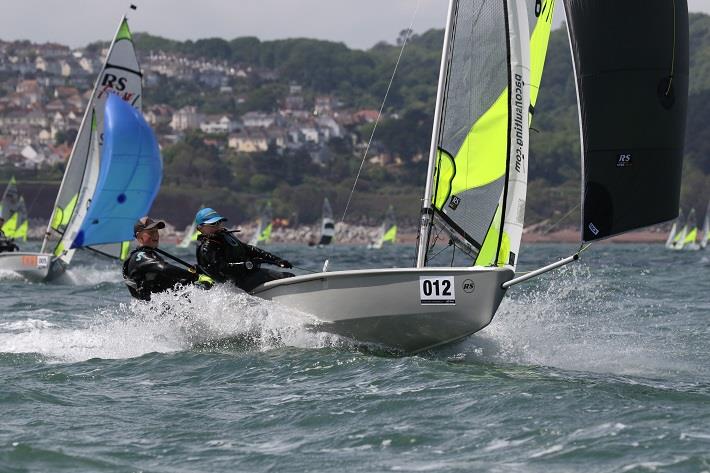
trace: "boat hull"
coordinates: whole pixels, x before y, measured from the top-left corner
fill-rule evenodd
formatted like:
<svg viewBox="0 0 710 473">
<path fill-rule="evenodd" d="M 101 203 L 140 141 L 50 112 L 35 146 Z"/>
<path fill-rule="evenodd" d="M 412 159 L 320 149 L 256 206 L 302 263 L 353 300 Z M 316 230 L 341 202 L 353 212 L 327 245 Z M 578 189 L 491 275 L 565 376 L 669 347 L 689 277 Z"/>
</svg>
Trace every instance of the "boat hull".
<svg viewBox="0 0 710 473">
<path fill-rule="evenodd" d="M 52 255 L 40 253 L 28 252 L 13 252 L 11 253 L 0 253 L 0 270 L 14 272 L 31 281 L 38 282 L 47 280 L 52 264 Z"/>
<path fill-rule="evenodd" d="M 509 268 L 404 268 L 398 269 L 363 270 L 321 273 L 268 282 L 252 291 L 253 295 L 311 314 L 318 319 L 317 329 L 337 334 L 358 341 L 382 345 L 409 353 L 416 352 L 457 341 L 486 327 L 491 321 L 505 293 L 500 284 L 513 278 L 514 272 Z M 453 288 L 449 299 L 433 301 L 424 294 L 423 284 L 427 279 L 431 282 L 448 280 Z"/>
</svg>

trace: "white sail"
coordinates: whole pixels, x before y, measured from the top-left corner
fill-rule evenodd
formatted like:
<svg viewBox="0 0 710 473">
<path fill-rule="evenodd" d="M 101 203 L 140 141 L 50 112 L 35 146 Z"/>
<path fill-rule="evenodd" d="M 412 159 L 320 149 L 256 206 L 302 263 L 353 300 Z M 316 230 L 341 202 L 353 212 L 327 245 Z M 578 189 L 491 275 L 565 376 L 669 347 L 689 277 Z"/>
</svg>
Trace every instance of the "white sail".
<svg viewBox="0 0 710 473">
<path fill-rule="evenodd" d="M 710 241 L 710 202 L 709 200 L 705 214 L 703 227 L 700 242 L 700 247 L 705 249 Z"/>
<path fill-rule="evenodd" d="M 319 245 L 328 245 L 332 243 L 335 233 L 335 222 L 333 218 L 333 213 L 328 198 L 326 197 L 323 202 L 321 224 Z"/>
</svg>

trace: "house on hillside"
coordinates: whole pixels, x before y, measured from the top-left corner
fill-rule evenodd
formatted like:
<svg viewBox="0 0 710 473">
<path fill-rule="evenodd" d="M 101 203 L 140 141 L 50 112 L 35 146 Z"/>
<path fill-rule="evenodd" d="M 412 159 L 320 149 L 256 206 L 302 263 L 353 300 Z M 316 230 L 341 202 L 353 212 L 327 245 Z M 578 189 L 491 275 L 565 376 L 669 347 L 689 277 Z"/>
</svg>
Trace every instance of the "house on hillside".
<svg viewBox="0 0 710 473">
<path fill-rule="evenodd" d="M 230 135 L 228 141 L 228 147 L 237 151 L 238 152 L 248 153 L 263 152 L 268 150 L 269 146 L 269 137 L 265 131 L 256 129 L 244 130 L 236 134 Z"/>
<path fill-rule="evenodd" d="M 197 129 L 204 120 L 204 116 L 198 112 L 195 106 L 187 106 L 172 114 L 172 119 L 170 123 L 171 128 L 176 131 L 183 131 L 191 129 Z"/>
</svg>

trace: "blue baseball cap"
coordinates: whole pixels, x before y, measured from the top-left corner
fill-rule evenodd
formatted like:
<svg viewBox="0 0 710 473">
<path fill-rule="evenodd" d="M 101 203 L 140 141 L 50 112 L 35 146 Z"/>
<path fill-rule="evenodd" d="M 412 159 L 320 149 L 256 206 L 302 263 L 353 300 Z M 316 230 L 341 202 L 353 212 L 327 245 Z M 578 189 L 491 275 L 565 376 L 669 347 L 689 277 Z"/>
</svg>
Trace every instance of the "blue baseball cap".
<svg viewBox="0 0 710 473">
<path fill-rule="evenodd" d="M 223 217 L 217 212 L 211 208 L 203 208 L 197 212 L 195 218 L 195 222 L 197 225 L 212 224 L 222 221 L 226 221 L 227 219 Z"/>
</svg>

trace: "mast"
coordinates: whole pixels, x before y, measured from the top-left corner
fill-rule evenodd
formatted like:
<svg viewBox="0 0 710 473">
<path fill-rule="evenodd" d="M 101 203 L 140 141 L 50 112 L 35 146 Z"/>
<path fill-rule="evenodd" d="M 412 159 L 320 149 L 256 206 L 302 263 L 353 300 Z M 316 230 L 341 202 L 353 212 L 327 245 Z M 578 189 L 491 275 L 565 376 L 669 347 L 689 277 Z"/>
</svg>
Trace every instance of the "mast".
<svg viewBox="0 0 710 473">
<path fill-rule="evenodd" d="M 52 224 L 59 200 L 61 194 L 61 190 L 66 181 L 71 164 L 77 150 L 77 146 L 80 141 L 79 139 L 81 132 L 87 124 L 87 117 L 90 117 L 90 111 L 92 110 L 97 90 L 106 68 L 110 56 L 119 33 L 124 23 L 128 17 L 124 14 L 121 19 L 111 42 L 101 70 L 95 80 L 94 86 L 77 134 L 71 153 L 66 165 L 64 174 L 55 200 L 55 204 L 44 236 L 40 252 L 46 253 L 49 237 L 52 233 Z"/>
<path fill-rule="evenodd" d="M 438 146 L 442 111 L 442 107 L 447 79 L 447 70 L 449 58 L 451 30 L 454 16 L 454 5 L 458 0 L 450 0 L 447 16 L 447 21 L 445 29 L 437 93 L 428 168 L 422 207 L 421 212 L 421 224 L 418 242 L 416 267 L 420 268 L 424 267 L 428 243 L 428 238 L 432 221 L 432 189 L 434 173 L 438 151 Z"/>
</svg>

